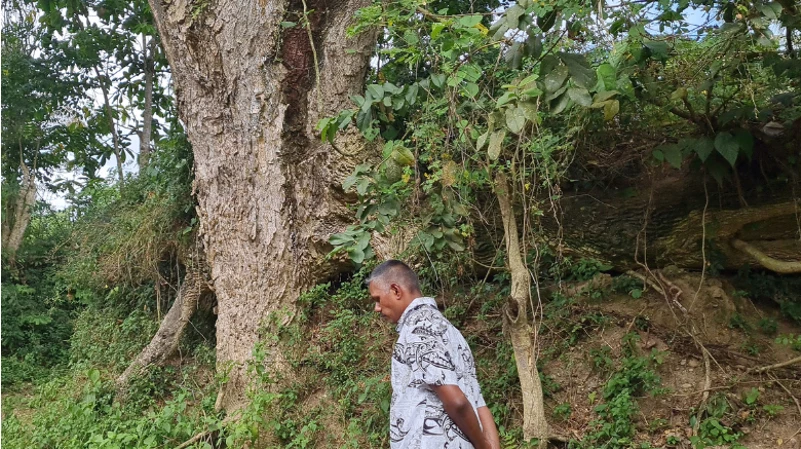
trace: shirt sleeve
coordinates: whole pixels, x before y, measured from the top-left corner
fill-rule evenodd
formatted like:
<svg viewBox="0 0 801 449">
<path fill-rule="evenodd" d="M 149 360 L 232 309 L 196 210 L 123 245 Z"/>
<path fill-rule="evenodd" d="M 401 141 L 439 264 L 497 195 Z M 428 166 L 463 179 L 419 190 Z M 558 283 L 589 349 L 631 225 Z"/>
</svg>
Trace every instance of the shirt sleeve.
<svg viewBox="0 0 801 449">
<path fill-rule="evenodd" d="M 419 385 L 459 385 L 454 357 L 444 339 L 444 333 L 439 332 L 440 327 L 430 319 L 423 319 L 415 323 L 407 336 L 407 349 L 411 351 L 408 358 L 411 362 L 412 376 L 412 383 Z"/>
</svg>

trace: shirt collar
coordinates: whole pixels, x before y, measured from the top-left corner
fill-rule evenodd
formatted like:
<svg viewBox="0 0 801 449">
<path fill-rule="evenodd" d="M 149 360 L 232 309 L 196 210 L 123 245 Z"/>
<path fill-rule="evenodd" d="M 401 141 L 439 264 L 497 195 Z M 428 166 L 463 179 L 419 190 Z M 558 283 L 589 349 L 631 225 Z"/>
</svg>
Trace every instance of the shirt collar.
<svg viewBox="0 0 801 449">
<path fill-rule="evenodd" d="M 402 314 L 395 329 L 399 332 L 405 323 L 405 321 L 411 311 L 427 305 L 437 308 L 437 305 L 435 299 L 430 297 L 420 297 L 413 300 L 407 307 Z"/>
</svg>

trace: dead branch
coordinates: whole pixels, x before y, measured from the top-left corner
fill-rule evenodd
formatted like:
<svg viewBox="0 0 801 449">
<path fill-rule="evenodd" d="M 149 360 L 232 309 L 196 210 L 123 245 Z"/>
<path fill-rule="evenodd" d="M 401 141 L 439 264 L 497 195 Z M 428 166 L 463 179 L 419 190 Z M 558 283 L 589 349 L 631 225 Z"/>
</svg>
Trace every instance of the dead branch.
<svg viewBox="0 0 801 449">
<path fill-rule="evenodd" d="M 760 373 L 776 369 L 795 364 L 801 362 L 801 355 L 792 359 L 782 362 L 754 369 L 749 369 L 746 373 Z"/>
</svg>

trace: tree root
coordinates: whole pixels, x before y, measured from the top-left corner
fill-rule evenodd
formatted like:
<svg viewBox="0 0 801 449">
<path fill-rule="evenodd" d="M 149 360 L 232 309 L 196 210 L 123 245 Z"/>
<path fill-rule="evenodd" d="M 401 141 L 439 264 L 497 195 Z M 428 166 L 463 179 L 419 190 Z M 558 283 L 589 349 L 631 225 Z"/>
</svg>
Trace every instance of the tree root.
<svg viewBox="0 0 801 449">
<path fill-rule="evenodd" d="M 202 270 L 195 268 L 188 271 L 181 286 L 174 302 L 151 341 L 131 363 L 116 381 L 117 399 L 123 401 L 126 396 L 129 383 L 132 378 L 138 375 L 149 366 L 163 364 L 178 346 L 181 337 L 192 316 L 197 308 L 198 300 L 202 294 L 210 290 L 203 277 Z"/>
<path fill-rule="evenodd" d="M 790 274 L 801 273 L 801 261 L 785 261 L 769 256 L 753 245 L 738 239 L 734 239 L 731 243 L 734 248 L 750 256 L 763 267 L 774 272 L 784 274 Z"/>
<path fill-rule="evenodd" d="M 212 432 L 208 431 L 202 431 L 183 443 L 176 447 L 176 449 L 184 449 L 194 444 L 207 437 L 211 437 Z"/>
<path fill-rule="evenodd" d="M 746 373 L 761 373 L 775 369 L 780 368 L 791 365 L 801 362 L 801 356 L 782 362 L 762 367 L 754 369 L 749 369 Z"/>
</svg>

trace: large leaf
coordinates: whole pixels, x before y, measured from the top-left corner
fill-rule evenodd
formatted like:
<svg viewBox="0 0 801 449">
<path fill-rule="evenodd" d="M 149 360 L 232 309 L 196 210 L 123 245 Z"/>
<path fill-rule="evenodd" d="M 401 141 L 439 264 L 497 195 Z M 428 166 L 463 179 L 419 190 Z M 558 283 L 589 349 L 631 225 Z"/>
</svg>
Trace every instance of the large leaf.
<svg viewBox="0 0 801 449">
<path fill-rule="evenodd" d="M 371 84 L 367 86 L 367 91 L 373 99 L 378 100 L 382 100 L 384 96 L 384 89 L 381 85 L 375 84 Z"/>
<path fill-rule="evenodd" d="M 569 95 L 563 93 L 559 98 L 555 99 L 551 104 L 551 112 L 556 115 L 562 112 L 569 105 L 570 99 Z"/>
<path fill-rule="evenodd" d="M 489 136 L 489 132 L 486 132 L 478 137 L 476 143 L 476 150 L 481 150 L 486 143 L 487 140 Z"/>
<path fill-rule="evenodd" d="M 587 89 L 582 87 L 572 87 L 567 90 L 568 95 L 572 101 L 579 105 L 584 107 L 588 107 L 592 105 L 592 99 Z"/>
<path fill-rule="evenodd" d="M 419 87 L 417 82 L 406 87 L 405 96 L 406 102 L 410 104 L 410 105 L 414 105 L 416 101 L 418 93 Z"/>
<path fill-rule="evenodd" d="M 692 144 L 691 150 L 694 151 L 702 162 L 705 162 L 715 149 L 714 142 L 711 138 L 707 137 L 703 137 L 696 139 L 688 139 L 688 143 Z"/>
<path fill-rule="evenodd" d="M 590 67 L 583 55 L 561 52 L 558 55 L 567 67 L 574 83 L 587 89 L 592 89 L 597 82 L 596 72 Z"/>
<path fill-rule="evenodd" d="M 505 25 L 510 29 L 514 29 L 518 28 L 520 18 L 526 11 L 519 5 L 516 4 L 506 10 L 505 15 Z"/>
<path fill-rule="evenodd" d="M 523 53 L 523 48 L 521 42 L 516 41 L 503 57 L 511 69 L 516 69 L 520 67 L 522 61 Z"/>
<path fill-rule="evenodd" d="M 731 134 L 727 132 L 721 132 L 716 137 L 714 143 L 715 148 L 729 163 L 733 168 L 739 153 L 739 145 L 736 138 Z"/>
<path fill-rule="evenodd" d="M 619 111 L 619 100 L 611 100 L 604 105 L 604 116 L 605 120 L 610 121 L 616 116 Z"/>
<path fill-rule="evenodd" d="M 602 83 L 604 90 L 610 91 L 616 89 L 616 71 L 615 67 L 608 63 L 604 63 L 599 66 L 596 71 L 597 74 Z"/>
<path fill-rule="evenodd" d="M 670 144 L 661 146 L 654 150 L 654 157 L 658 160 L 663 160 L 668 162 L 672 166 L 677 169 L 681 168 L 682 162 L 682 156 L 681 147 L 675 144 Z"/>
<path fill-rule="evenodd" d="M 553 92 L 558 90 L 564 83 L 568 76 L 569 72 L 567 66 L 558 66 L 551 71 L 548 75 L 543 78 L 543 82 L 546 92 Z"/>
<path fill-rule="evenodd" d="M 414 155 L 409 149 L 399 145 L 394 148 L 390 156 L 396 163 L 402 166 L 411 166 L 414 162 Z"/>
<path fill-rule="evenodd" d="M 500 129 L 493 132 L 490 136 L 488 150 L 488 155 L 491 160 L 497 160 L 500 154 L 502 148 L 502 144 L 504 139 L 506 135 L 506 129 Z"/>
<path fill-rule="evenodd" d="M 471 15 L 460 17 L 459 20 L 460 25 L 468 28 L 473 27 L 481 23 L 483 16 L 476 14 L 475 15 Z"/>
<path fill-rule="evenodd" d="M 507 109 L 505 113 L 505 117 L 507 128 L 511 131 L 516 134 L 520 134 L 524 128 L 526 121 L 526 112 L 523 108 L 519 107 L 511 108 Z"/>
</svg>

